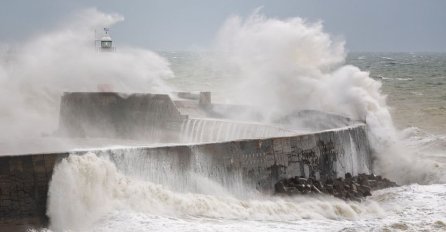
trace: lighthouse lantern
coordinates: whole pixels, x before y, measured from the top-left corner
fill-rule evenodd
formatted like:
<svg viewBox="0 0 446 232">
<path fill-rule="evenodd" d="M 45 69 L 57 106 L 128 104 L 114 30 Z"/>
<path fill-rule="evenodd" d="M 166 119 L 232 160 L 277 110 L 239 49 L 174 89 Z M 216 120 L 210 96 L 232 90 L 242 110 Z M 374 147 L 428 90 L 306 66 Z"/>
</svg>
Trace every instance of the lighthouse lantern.
<svg viewBox="0 0 446 232">
<path fill-rule="evenodd" d="M 116 49 L 113 47 L 113 43 L 112 39 L 109 34 L 109 28 L 104 28 L 104 32 L 105 32 L 99 41 L 97 40 L 95 40 L 99 42 L 99 49 L 102 51 L 113 51 Z"/>
</svg>

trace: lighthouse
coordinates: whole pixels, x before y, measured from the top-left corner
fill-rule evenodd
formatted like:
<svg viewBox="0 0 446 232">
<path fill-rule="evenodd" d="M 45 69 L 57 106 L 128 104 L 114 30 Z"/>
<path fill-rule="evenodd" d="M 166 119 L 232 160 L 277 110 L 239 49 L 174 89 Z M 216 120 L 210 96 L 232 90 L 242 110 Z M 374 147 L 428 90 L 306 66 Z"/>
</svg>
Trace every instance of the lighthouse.
<svg viewBox="0 0 446 232">
<path fill-rule="evenodd" d="M 104 33 L 100 39 L 98 40 L 96 40 L 96 49 L 102 52 L 111 52 L 115 51 L 115 47 L 113 47 L 113 41 L 109 33 L 110 28 L 104 28 Z"/>
<path fill-rule="evenodd" d="M 104 28 L 104 31 L 98 36 L 95 30 L 95 38 L 96 36 L 95 42 L 95 46 L 96 50 L 98 53 L 98 55 L 102 54 L 106 57 L 108 57 L 109 56 L 105 53 L 108 53 L 110 56 L 111 54 L 107 52 L 114 52 L 116 50 L 114 46 L 113 45 L 113 41 L 109 33 L 109 28 Z M 113 85 L 110 83 L 98 83 L 97 86 L 97 90 L 100 92 L 113 92 Z"/>
</svg>

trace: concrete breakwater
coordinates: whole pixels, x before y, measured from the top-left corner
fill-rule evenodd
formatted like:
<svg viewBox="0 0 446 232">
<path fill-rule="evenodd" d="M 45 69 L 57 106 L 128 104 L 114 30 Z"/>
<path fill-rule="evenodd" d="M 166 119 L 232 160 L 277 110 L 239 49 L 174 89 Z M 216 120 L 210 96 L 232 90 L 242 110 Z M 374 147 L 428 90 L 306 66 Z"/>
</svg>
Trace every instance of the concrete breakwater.
<svg viewBox="0 0 446 232">
<path fill-rule="evenodd" d="M 181 172 L 190 171 L 207 173 L 209 177 L 225 185 L 235 184 L 232 177 L 237 176 L 238 180 L 245 184 L 266 192 L 271 192 L 275 183 L 282 178 L 289 178 L 295 176 L 304 176 L 322 180 L 344 176 L 348 172 L 354 175 L 361 173 L 370 173 L 372 169 L 371 152 L 366 133 L 366 125 L 363 124 L 344 128 L 294 136 L 243 140 L 214 143 L 187 145 L 178 145 L 151 147 L 137 147 L 113 149 L 90 150 L 100 156 L 106 156 L 113 161 L 119 169 L 135 175 L 150 172 L 154 182 L 170 182 L 165 175 L 174 171 Z M 58 161 L 68 156 L 67 152 L 59 153 L 26 155 L 4 156 L 0 157 L 0 228 L 10 228 L 15 225 L 16 230 L 23 230 L 25 225 L 44 226 L 49 222 L 46 213 L 48 187 L 50 182 L 53 169 Z M 83 155 L 86 151 L 72 153 L 76 155 Z"/>
<path fill-rule="evenodd" d="M 179 191 L 194 191 L 193 187 L 201 184 L 193 180 L 189 174 L 197 174 L 216 182 L 228 189 L 238 189 L 242 192 L 247 189 L 269 193 L 273 192 L 275 183 L 281 179 L 299 176 L 323 181 L 344 176 L 347 172 L 356 175 L 360 173 L 371 173 L 372 167 L 371 149 L 368 142 L 366 124 L 345 117 L 312 111 L 304 111 L 296 113 L 273 124 L 263 124 L 259 120 L 241 121 L 235 116 L 244 114 L 247 107 L 211 104 L 210 93 L 195 95 L 180 93 L 175 96 L 163 94 L 85 93 L 66 93 L 61 100 L 59 127 L 53 138 L 67 139 L 67 146 L 75 141 L 85 141 L 96 146 L 104 139 L 112 142 L 108 144 L 131 144 L 127 147 L 96 149 L 85 148 L 81 151 L 67 152 L 71 149 L 79 149 L 76 143 L 62 152 L 29 154 L 18 152 L 11 155 L 0 156 L 0 230 L 19 231 L 25 230 L 27 225 L 36 226 L 46 226 L 50 219 L 46 216 L 49 186 L 54 168 L 59 161 L 71 155 L 81 155 L 91 152 L 114 163 L 118 170 L 126 175 L 138 177 L 150 182 L 161 184 Z M 301 133 L 292 122 L 297 120 L 305 125 L 305 131 L 314 131 Z M 257 119 L 259 112 L 251 111 L 250 119 Z M 139 146 L 147 143 L 151 146 Z M 53 144 L 50 148 L 57 149 Z"/>
<path fill-rule="evenodd" d="M 239 121 L 227 118 L 227 111 L 235 112 L 238 107 L 229 105 L 225 105 L 224 109 L 218 105 L 210 103 L 210 97 L 208 92 L 204 92 L 197 96 L 199 100 L 179 98 L 175 100 L 167 94 L 133 94 L 109 92 L 100 93 L 90 92 L 74 92 L 72 93 L 65 93 L 61 99 L 60 110 L 59 127 L 56 133 L 59 137 L 80 138 L 102 138 L 121 139 L 138 141 L 143 140 L 145 144 L 156 143 L 206 143 L 233 140 L 285 136 L 293 135 L 298 132 L 277 126 L 255 122 Z M 185 98 L 184 93 L 178 95 Z M 238 114 L 243 114 L 241 110 Z"/>
</svg>

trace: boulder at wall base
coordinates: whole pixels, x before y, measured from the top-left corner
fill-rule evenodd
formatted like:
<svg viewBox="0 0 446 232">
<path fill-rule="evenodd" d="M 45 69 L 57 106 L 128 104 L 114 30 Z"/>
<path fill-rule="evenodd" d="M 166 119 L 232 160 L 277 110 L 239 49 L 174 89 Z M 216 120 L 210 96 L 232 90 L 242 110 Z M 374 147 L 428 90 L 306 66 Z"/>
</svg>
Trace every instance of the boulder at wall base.
<svg viewBox="0 0 446 232">
<path fill-rule="evenodd" d="M 311 178 L 298 177 L 296 176 L 278 181 L 274 186 L 275 194 L 290 195 L 317 194 L 328 194 L 346 200 L 351 200 L 360 201 L 361 199 L 372 195 L 371 192 L 374 190 L 398 186 L 396 183 L 380 176 L 376 176 L 373 174 L 360 174 L 357 176 L 353 176 L 349 173 L 345 173 L 345 178 L 338 178 L 334 180 L 328 179 L 323 182 Z"/>
</svg>

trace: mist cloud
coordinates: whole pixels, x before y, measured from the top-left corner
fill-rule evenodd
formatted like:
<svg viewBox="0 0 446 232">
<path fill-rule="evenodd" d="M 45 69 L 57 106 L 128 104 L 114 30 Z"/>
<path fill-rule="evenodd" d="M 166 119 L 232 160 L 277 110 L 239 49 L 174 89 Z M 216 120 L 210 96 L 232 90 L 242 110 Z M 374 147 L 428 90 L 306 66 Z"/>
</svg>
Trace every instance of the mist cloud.
<svg viewBox="0 0 446 232">
<path fill-rule="evenodd" d="M 119 47 L 115 53 L 103 53 L 97 52 L 94 46 L 94 31 L 108 27 L 125 19 L 121 16 L 116 14 L 108 14 L 92 9 L 86 9 L 67 20 L 54 30 L 28 39 L 25 43 L 18 46 L 5 46 L 10 51 L 0 62 L 0 84 L 1 88 L 0 97 L 0 138 L 39 136 L 42 133 L 50 133 L 56 129 L 60 96 L 65 91 L 98 91 L 98 85 L 110 85 L 113 91 L 138 92 L 165 92 L 171 89 L 164 83 L 164 79 L 174 76 L 170 69 L 168 61 L 155 53 L 147 50 L 129 47 Z"/>
</svg>

